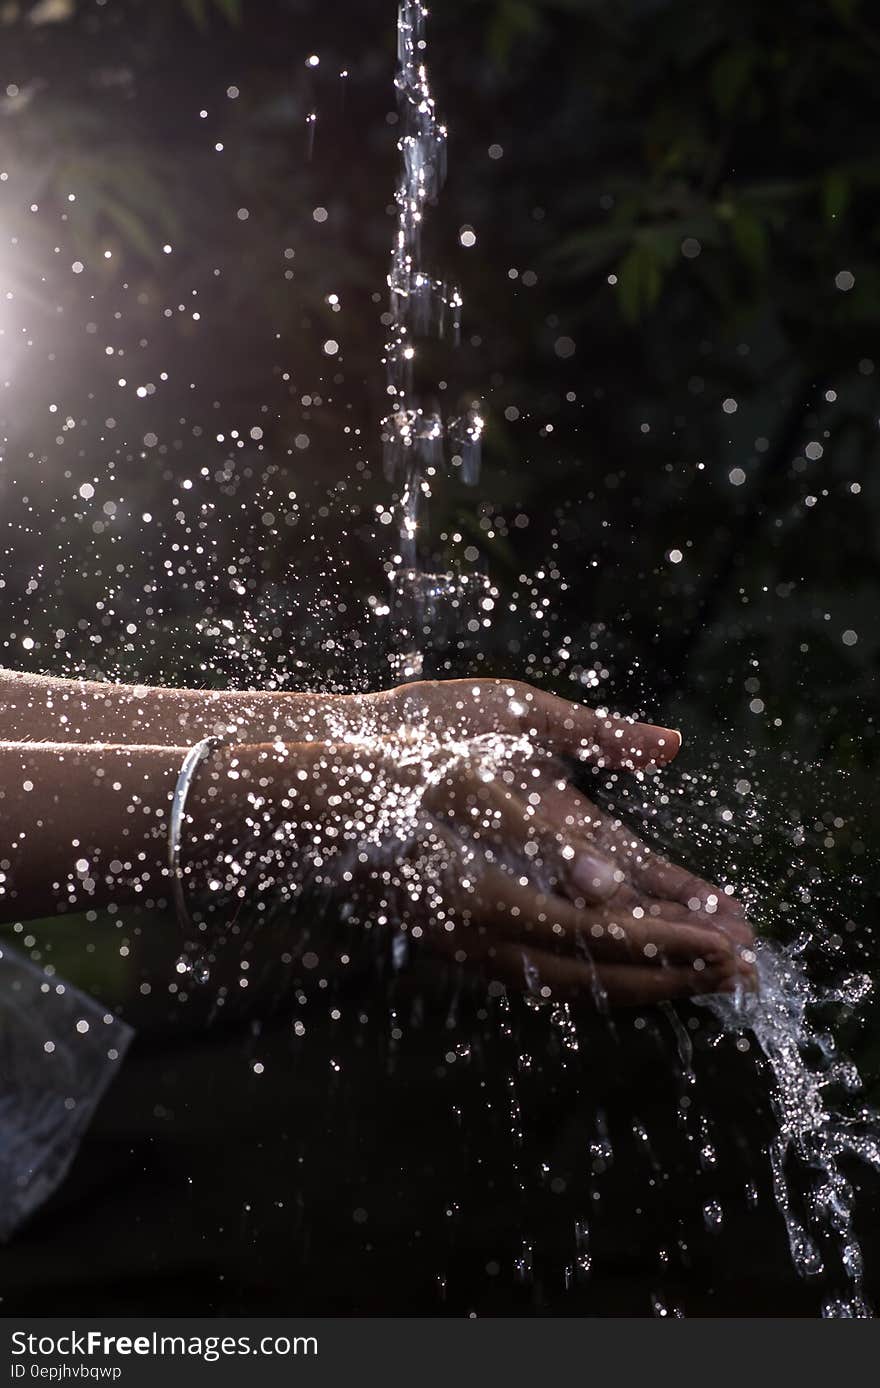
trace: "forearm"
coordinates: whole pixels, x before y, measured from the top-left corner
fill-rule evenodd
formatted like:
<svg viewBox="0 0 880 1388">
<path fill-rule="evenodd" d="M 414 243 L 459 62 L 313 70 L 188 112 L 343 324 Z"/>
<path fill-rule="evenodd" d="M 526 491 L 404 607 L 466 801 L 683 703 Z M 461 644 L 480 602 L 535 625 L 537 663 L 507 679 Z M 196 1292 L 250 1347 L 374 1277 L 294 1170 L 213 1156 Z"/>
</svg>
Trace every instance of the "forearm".
<svg viewBox="0 0 880 1388">
<path fill-rule="evenodd" d="M 0 743 L 0 921 L 26 919 L 116 902 L 160 900 L 169 898 L 168 829 L 171 801 L 187 747 L 4 743 Z M 312 781 L 316 764 L 323 760 L 322 744 L 219 746 L 197 770 L 187 797 L 182 852 L 189 894 L 197 895 L 215 877 L 239 886 L 253 870 L 279 821 L 275 808 L 292 804 L 286 796 L 298 797 L 290 781 L 302 787 L 302 772 Z M 286 846 L 282 856 L 300 861 L 306 840 Z M 276 854 L 275 871 L 284 867 Z"/>
<path fill-rule="evenodd" d="M 287 741 L 321 740 L 338 735 L 348 708 L 356 702 L 356 697 L 300 693 L 192 690 L 62 679 L 0 670 L 0 740 L 185 747 L 207 735 L 218 735 L 243 744 L 267 741 L 277 737 Z"/>
<path fill-rule="evenodd" d="M 130 900 L 166 896 L 167 817 L 183 750 L 157 747 L 124 748 L 0 743 L 0 855 L 4 876 L 0 898 L 0 919 L 22 919 L 101 904 L 111 899 Z"/>
<path fill-rule="evenodd" d="M 116 902 L 168 898 L 168 823 L 171 801 L 186 747 L 5 743 L 0 745 L 0 856 L 4 878 L 0 886 L 0 920 L 25 919 Z M 238 817 L 240 792 L 234 781 L 212 796 L 211 820 L 217 853 L 229 839 Z M 198 809 L 203 801 L 200 790 L 187 808 Z M 233 749 L 222 749 L 224 763 L 233 759 Z M 247 755 L 246 749 L 234 749 L 237 760 Z"/>
</svg>

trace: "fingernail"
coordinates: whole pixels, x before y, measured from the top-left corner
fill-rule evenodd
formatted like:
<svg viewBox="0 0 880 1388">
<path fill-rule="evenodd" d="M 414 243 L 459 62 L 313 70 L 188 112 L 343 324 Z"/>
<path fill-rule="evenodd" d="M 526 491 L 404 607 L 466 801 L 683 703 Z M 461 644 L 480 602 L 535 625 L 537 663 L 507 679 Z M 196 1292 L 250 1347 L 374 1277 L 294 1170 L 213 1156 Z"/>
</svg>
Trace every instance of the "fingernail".
<svg viewBox="0 0 880 1388">
<path fill-rule="evenodd" d="M 593 899 L 609 897 L 617 889 L 614 866 L 604 859 L 596 855 L 581 851 L 577 853 L 570 866 L 570 877 L 575 886 Z"/>
<path fill-rule="evenodd" d="M 657 744 L 659 759 L 665 762 L 674 758 L 677 754 L 682 744 L 682 736 L 679 731 L 656 725 L 646 725 L 647 729 L 652 733 Z"/>
</svg>

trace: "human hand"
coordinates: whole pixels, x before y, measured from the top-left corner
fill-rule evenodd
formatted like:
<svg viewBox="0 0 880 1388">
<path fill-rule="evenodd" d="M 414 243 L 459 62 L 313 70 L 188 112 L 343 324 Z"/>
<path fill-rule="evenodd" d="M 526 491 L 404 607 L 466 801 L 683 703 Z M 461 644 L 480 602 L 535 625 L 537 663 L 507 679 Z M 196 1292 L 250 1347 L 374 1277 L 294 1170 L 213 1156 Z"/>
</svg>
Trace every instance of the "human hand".
<svg viewBox="0 0 880 1388">
<path fill-rule="evenodd" d="M 369 696 L 387 732 L 397 720 L 404 726 L 426 728 L 439 737 L 520 736 L 539 749 L 611 768 L 635 770 L 663 767 L 676 756 L 682 741 L 677 731 L 611 716 L 519 682 L 491 679 L 477 680 L 419 681 Z M 541 805 L 509 810 L 509 815 L 528 812 L 534 834 L 543 823 L 544 831 L 577 833 L 604 865 L 603 881 L 611 868 L 617 886 L 616 907 L 642 908 L 653 916 L 681 919 L 685 907 L 688 920 L 720 931 L 746 949 L 755 939 L 740 904 L 733 896 L 663 857 L 637 836 L 623 821 L 603 813 L 545 758 L 531 763 L 530 776 L 540 778 Z M 531 785 L 528 792 L 534 797 L 537 786 Z"/>
<path fill-rule="evenodd" d="M 569 833 L 588 843 L 611 871 L 616 885 L 615 904 L 630 903 L 657 917 L 681 920 L 684 907 L 691 922 L 723 933 L 743 951 L 750 951 L 755 935 L 745 916 L 745 910 L 730 888 L 720 888 L 673 862 L 649 846 L 625 821 L 598 808 L 586 795 L 571 785 L 566 775 L 550 762 L 538 767 L 537 791 L 541 800 L 535 812 L 542 822 L 564 835 Z"/>
<path fill-rule="evenodd" d="M 467 739 L 491 735 L 524 737 L 545 751 L 618 768 L 634 769 L 664 766 L 674 758 L 681 746 L 681 736 L 673 730 L 612 716 L 523 683 L 504 679 L 423 680 L 365 696 L 355 696 L 354 706 L 376 721 L 376 730 L 393 736 L 402 728 L 419 728 L 440 738 Z"/>
<path fill-rule="evenodd" d="M 490 781 L 463 762 L 448 771 L 441 788 L 440 814 L 456 822 L 460 833 L 480 839 L 488 858 L 497 855 L 514 872 L 526 870 L 519 882 L 571 901 L 579 911 L 590 907 L 589 938 L 583 944 L 595 958 L 605 934 L 642 945 L 651 956 L 654 947 L 668 959 L 675 955 L 676 937 L 689 940 L 691 927 L 714 933 L 731 945 L 740 982 L 754 984 L 753 933 L 740 903 L 727 892 L 656 853 L 622 820 L 599 810 L 588 798 L 574 788 L 552 760 L 534 757 L 524 762 L 515 756 Z M 614 981 L 616 995 L 635 994 L 636 976 L 628 972 L 626 978 Z M 665 921 L 662 948 L 649 927 Z"/>
<path fill-rule="evenodd" d="M 304 744 L 217 751 L 213 773 L 214 807 L 206 834 L 204 818 L 190 845 L 196 859 L 211 842 L 211 871 L 219 884 L 245 898 L 256 869 L 261 892 L 274 888 L 293 896 L 292 884 L 313 883 L 334 896 L 342 896 L 352 924 L 389 923 L 426 951 L 540 997 L 606 997 L 610 1003 L 642 1003 L 733 988 L 743 969 L 731 941 L 703 922 L 694 924 L 685 908 L 652 912 L 646 894 L 633 887 L 625 892 L 582 828 L 536 817 L 532 800 L 535 768 L 524 766 L 520 741 L 495 737 L 461 748 L 426 746 L 417 739 L 376 739 L 372 744 Z M 238 803 L 239 831 L 230 839 L 229 808 Z M 217 837 L 224 846 L 218 869 Z"/>
</svg>

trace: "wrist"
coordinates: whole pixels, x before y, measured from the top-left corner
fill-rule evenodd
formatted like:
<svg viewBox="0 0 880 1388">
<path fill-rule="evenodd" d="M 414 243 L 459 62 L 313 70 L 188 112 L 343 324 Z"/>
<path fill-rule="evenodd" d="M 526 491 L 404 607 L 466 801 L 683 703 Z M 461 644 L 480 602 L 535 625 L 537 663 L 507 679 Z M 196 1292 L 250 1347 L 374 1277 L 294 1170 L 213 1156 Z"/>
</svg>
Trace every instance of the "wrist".
<svg viewBox="0 0 880 1388">
<path fill-rule="evenodd" d="M 292 812 L 299 782 L 316 758 L 323 756 L 325 743 L 275 743 L 215 746 L 195 773 L 187 801 L 180 856 L 188 893 L 228 900 L 231 893 L 240 903 L 266 885 L 276 872 L 279 886 L 287 887 L 293 879 L 293 868 L 302 855 L 304 829 L 295 827 L 296 817 Z M 283 823 L 286 832 L 277 834 Z"/>
<path fill-rule="evenodd" d="M 283 724 L 278 734 L 287 740 L 295 742 L 345 742 L 352 731 L 362 724 L 365 717 L 367 696 L 359 694 L 324 694 L 290 693 L 280 697 L 285 701 L 285 716 L 278 721 Z"/>
</svg>

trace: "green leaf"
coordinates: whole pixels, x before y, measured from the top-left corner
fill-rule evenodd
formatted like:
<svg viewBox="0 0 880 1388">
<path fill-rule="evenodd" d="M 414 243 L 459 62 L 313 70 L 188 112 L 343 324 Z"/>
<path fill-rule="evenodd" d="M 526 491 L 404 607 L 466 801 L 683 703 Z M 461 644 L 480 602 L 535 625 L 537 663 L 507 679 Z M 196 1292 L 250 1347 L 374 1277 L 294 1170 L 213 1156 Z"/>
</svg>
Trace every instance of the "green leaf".
<svg viewBox="0 0 880 1388">
<path fill-rule="evenodd" d="M 540 29 L 541 23 L 537 8 L 528 0 L 501 0 L 488 26 L 487 41 L 489 51 L 496 64 L 503 69 L 507 68 L 512 51 L 518 40 L 531 36 Z"/>
<path fill-rule="evenodd" d="M 242 0 L 214 0 L 216 5 L 224 15 L 230 24 L 234 26 L 240 24 L 242 16 Z"/>
<path fill-rule="evenodd" d="M 634 244 L 618 268 L 618 297 L 624 319 L 630 323 L 634 323 L 657 302 L 662 288 L 662 276 L 656 256 L 649 242 L 639 241 Z"/>
<path fill-rule="evenodd" d="M 845 213 L 850 201 L 851 185 L 848 177 L 842 170 L 830 170 L 825 176 L 822 185 L 822 202 L 825 219 L 828 224 L 839 222 Z"/>
<path fill-rule="evenodd" d="M 630 233 L 625 227 L 597 227 L 568 236 L 552 249 L 551 258 L 557 261 L 566 263 L 566 267 L 572 272 L 579 274 L 591 273 L 605 266 L 619 254 L 629 239 Z"/>
<path fill-rule="evenodd" d="M 206 0 L 183 0 L 184 9 L 198 28 L 204 30 L 207 26 L 207 5 Z"/>
<path fill-rule="evenodd" d="M 754 69 L 754 55 L 752 49 L 745 47 L 727 49 L 714 64 L 711 79 L 711 90 L 717 109 L 723 114 L 728 114 L 740 101 L 748 86 Z"/>
<path fill-rule="evenodd" d="M 767 229 L 764 221 L 753 212 L 739 205 L 734 210 L 730 225 L 732 239 L 741 258 L 754 274 L 761 274 L 765 270 L 768 257 L 768 242 Z"/>
<path fill-rule="evenodd" d="M 839 19 L 845 23 L 852 21 L 859 7 L 860 0 L 828 0 L 828 7 L 835 15 Z"/>
</svg>

